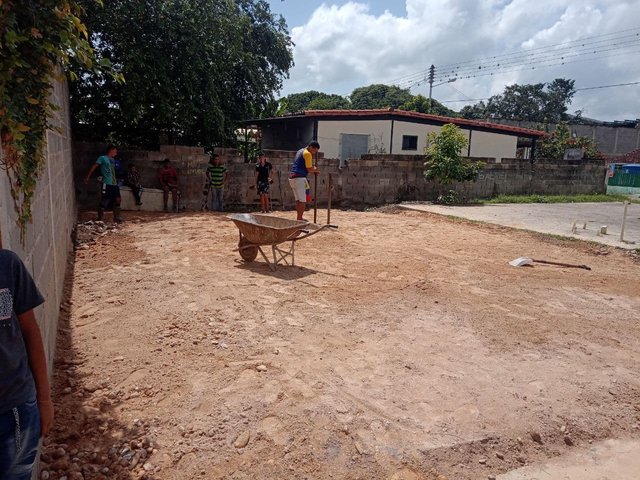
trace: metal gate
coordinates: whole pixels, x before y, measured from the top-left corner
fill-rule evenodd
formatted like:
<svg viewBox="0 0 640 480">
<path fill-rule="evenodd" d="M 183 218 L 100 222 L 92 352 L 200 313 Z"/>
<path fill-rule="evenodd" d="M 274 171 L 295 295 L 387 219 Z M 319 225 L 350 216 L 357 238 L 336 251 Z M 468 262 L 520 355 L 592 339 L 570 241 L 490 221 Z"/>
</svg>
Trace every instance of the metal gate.
<svg viewBox="0 0 640 480">
<path fill-rule="evenodd" d="M 364 154 L 368 153 L 369 143 L 369 135 L 361 134 L 340 134 L 340 141 L 341 145 L 340 150 L 340 155 L 341 165 L 345 160 L 352 159 L 359 159 Z"/>
</svg>

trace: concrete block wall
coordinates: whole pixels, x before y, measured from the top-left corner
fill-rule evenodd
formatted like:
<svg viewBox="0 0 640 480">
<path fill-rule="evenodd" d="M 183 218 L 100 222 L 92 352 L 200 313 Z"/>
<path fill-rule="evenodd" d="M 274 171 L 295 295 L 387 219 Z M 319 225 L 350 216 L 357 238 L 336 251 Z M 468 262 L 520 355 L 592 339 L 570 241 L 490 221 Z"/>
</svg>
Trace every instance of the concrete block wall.
<svg viewBox="0 0 640 480">
<path fill-rule="evenodd" d="M 342 169 L 339 160 L 320 157 L 317 162 L 321 172 L 317 180 L 317 197 L 320 205 L 325 205 L 328 197 L 329 175 L 333 181 L 333 202 L 335 206 L 351 207 L 373 206 L 405 200 L 434 200 L 439 194 L 453 189 L 466 198 L 489 198 L 498 194 L 571 194 L 604 192 L 606 168 L 603 162 L 586 160 L 576 161 L 537 161 L 533 164 L 527 160 L 482 158 L 486 165 L 476 182 L 447 186 L 425 181 L 423 175 L 424 156 L 394 155 L 364 155 L 359 159 L 348 160 Z M 162 147 L 159 152 L 123 151 L 123 163 L 135 161 L 142 173 L 143 186 L 158 187 L 156 173 L 163 158 L 169 157 L 178 170 L 183 205 L 188 209 L 200 209 L 202 202 L 202 190 L 208 158 L 201 149 L 186 147 Z M 239 210 L 256 210 L 259 200 L 256 190 L 251 188 L 254 183 L 255 167 L 254 163 L 245 163 L 242 152 L 232 149 L 218 149 L 228 168 L 230 180 L 225 192 L 225 202 L 228 207 Z M 294 208 L 294 198 L 288 183 L 288 174 L 295 152 L 287 151 L 265 151 L 276 172 L 271 190 L 271 198 L 276 207 Z M 83 160 L 79 174 L 84 175 L 104 146 L 92 144 L 76 144 L 76 159 Z M 83 202 L 83 206 L 94 207 L 96 198 L 94 193 L 91 202 Z M 315 188 L 315 177 L 309 176 L 312 195 Z"/>
<path fill-rule="evenodd" d="M 0 236 L 3 248 L 15 251 L 23 260 L 29 269 L 46 300 L 45 304 L 37 310 L 36 314 L 43 333 L 49 368 L 51 368 L 55 347 L 59 307 L 62 300 L 67 261 L 72 250 L 71 234 L 75 223 L 76 209 L 72 163 L 72 147 L 69 116 L 68 93 L 66 82 L 55 83 L 52 95 L 55 103 L 60 107 L 51 123 L 60 131 L 47 131 L 46 164 L 39 180 L 33 203 L 33 221 L 28 227 L 24 245 L 20 240 L 20 234 L 16 221 L 14 206 L 9 189 L 9 182 L 5 172 L 0 170 Z"/>
<path fill-rule="evenodd" d="M 623 156 L 628 153 L 640 148 L 640 123 L 637 119 L 635 122 L 635 128 L 619 125 L 594 125 L 568 124 L 570 131 L 574 132 L 579 136 L 584 136 L 593 139 L 596 143 L 599 150 L 608 157 L 614 158 Z M 526 128 L 541 129 L 540 123 L 536 122 L 499 119 L 487 119 L 487 121 Z M 548 126 L 551 132 L 555 130 L 556 125 L 552 124 Z"/>
</svg>

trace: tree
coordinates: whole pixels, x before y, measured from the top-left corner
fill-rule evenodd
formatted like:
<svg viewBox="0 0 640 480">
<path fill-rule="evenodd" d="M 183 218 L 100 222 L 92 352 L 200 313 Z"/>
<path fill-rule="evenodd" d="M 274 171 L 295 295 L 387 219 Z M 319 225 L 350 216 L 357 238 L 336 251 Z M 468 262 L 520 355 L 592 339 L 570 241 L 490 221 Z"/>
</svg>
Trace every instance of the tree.
<svg viewBox="0 0 640 480">
<path fill-rule="evenodd" d="M 370 109 L 397 108 L 406 103 L 411 101 L 413 96 L 408 89 L 402 89 L 396 86 L 390 86 L 382 84 L 375 84 L 364 87 L 355 88 L 350 96 L 352 109 Z"/>
<path fill-rule="evenodd" d="M 306 110 L 311 110 L 315 109 L 319 110 L 336 109 L 349 109 L 351 106 L 349 99 L 335 94 L 328 94 L 312 90 L 304 92 L 292 94 L 280 99 L 281 110 L 281 114 L 294 113 Z"/>
<path fill-rule="evenodd" d="M 536 159 L 542 158 L 551 159 L 563 159 L 566 149 L 583 149 L 585 158 L 600 159 L 604 157 L 598 149 L 596 144 L 592 138 L 582 136 L 578 137 L 573 137 L 567 124 L 565 123 L 559 123 L 553 133 L 547 135 L 543 138 L 535 152 Z"/>
<path fill-rule="evenodd" d="M 461 153 L 468 144 L 466 136 L 460 131 L 459 127 L 453 124 L 445 124 L 439 132 L 430 132 L 427 139 L 426 158 L 424 174 L 426 179 L 436 181 L 444 185 L 448 185 L 455 182 L 475 181 L 484 166 L 484 162 L 471 162 L 462 158 Z M 438 201 L 442 203 L 456 203 L 457 195 L 454 191 L 450 191 L 448 195 L 439 194 Z"/>
<path fill-rule="evenodd" d="M 42 0 L 38 2 L 0 2 L 0 119 L 0 168 L 7 176 L 22 241 L 25 240 L 26 225 L 32 220 L 31 204 L 35 194 L 39 177 L 43 173 L 46 160 L 46 132 L 54 127 L 51 121 L 59 107 L 51 93 L 63 69 L 67 71 L 72 61 L 100 74 L 108 76 L 114 81 L 120 81 L 121 77 L 106 66 L 96 63 L 93 51 L 87 39 L 87 29 L 80 19 L 82 7 L 77 0 Z"/>
<path fill-rule="evenodd" d="M 103 10 L 88 2 L 84 19 L 91 33 L 91 42 L 99 57 L 121 71 L 126 81 L 125 85 L 83 70 L 77 82 L 71 84 L 71 109 L 77 138 L 92 140 L 109 140 L 143 146 L 152 146 L 162 142 L 210 146 L 233 140 L 236 121 L 259 116 L 265 110 L 274 110 L 274 92 L 278 90 L 292 65 L 291 41 L 282 18 L 275 19 L 265 0 L 185 0 L 170 2 L 163 0 L 114 0 L 104 3 Z"/>
<path fill-rule="evenodd" d="M 455 117 L 459 117 L 459 114 L 443 105 L 435 99 L 431 99 L 431 108 L 429 108 L 429 98 L 419 94 L 414 96 L 408 101 L 403 104 L 399 107 L 400 110 L 411 111 L 422 113 L 430 113 L 436 115 Z"/>
<path fill-rule="evenodd" d="M 558 122 L 566 119 L 568 106 L 575 92 L 574 80 L 560 78 L 548 83 L 528 84 L 522 85 L 516 84 L 507 86 L 502 94 L 490 97 L 486 104 L 482 101 L 474 105 L 463 108 L 460 113 L 464 118 L 476 119 L 487 118 L 498 118 L 539 122 Z"/>
</svg>

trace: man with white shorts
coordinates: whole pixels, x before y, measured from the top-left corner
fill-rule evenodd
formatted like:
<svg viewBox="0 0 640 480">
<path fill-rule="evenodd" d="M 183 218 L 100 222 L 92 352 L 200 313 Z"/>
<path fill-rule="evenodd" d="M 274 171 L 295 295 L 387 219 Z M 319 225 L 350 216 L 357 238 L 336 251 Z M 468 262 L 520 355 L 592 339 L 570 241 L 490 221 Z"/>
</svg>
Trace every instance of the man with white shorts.
<svg viewBox="0 0 640 480">
<path fill-rule="evenodd" d="M 320 147 L 319 142 L 311 141 L 306 148 L 301 149 L 296 153 L 289 176 L 289 182 L 294 194 L 296 204 L 297 220 L 304 221 L 303 216 L 306 208 L 307 196 L 307 191 L 309 188 L 307 177 L 309 173 L 319 174 L 319 169 L 313 165 L 313 156 L 319 151 Z"/>
</svg>

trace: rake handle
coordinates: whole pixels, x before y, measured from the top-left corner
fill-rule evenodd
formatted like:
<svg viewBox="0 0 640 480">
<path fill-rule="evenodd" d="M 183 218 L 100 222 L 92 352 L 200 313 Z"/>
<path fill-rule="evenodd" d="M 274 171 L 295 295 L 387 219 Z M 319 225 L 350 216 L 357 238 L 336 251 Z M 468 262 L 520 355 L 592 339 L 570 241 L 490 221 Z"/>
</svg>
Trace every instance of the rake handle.
<svg viewBox="0 0 640 480">
<path fill-rule="evenodd" d="M 587 270 L 591 270 L 590 266 L 584 265 L 570 264 L 566 263 L 550 261 L 546 260 L 532 259 L 535 263 L 547 264 L 572 268 L 579 268 Z"/>
</svg>

